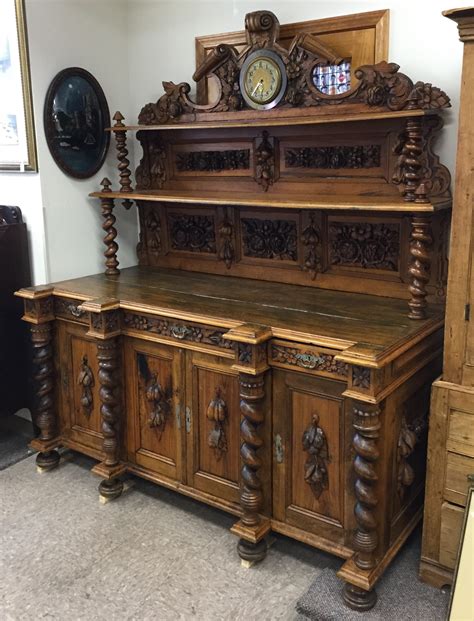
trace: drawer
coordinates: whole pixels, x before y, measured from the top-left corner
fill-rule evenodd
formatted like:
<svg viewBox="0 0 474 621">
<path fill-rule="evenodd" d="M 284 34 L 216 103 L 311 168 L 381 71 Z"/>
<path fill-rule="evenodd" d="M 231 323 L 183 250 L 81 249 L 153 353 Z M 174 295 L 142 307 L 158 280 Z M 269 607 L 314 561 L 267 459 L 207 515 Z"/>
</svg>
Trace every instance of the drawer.
<svg viewBox="0 0 474 621">
<path fill-rule="evenodd" d="M 54 312 L 55 316 L 61 318 L 87 325 L 89 324 L 89 312 L 79 309 L 79 307 L 84 301 L 82 300 L 70 298 L 54 297 Z"/>
<path fill-rule="evenodd" d="M 467 476 L 474 473 L 474 459 L 454 453 L 447 452 L 444 498 L 449 501 L 460 505 L 465 506 L 467 497 L 468 485 Z"/>
<path fill-rule="evenodd" d="M 221 356 L 229 358 L 235 358 L 234 342 L 223 337 L 227 330 L 176 319 L 157 315 L 151 315 L 128 311 L 124 311 L 122 321 L 122 331 L 126 334 L 145 339 L 168 343 L 174 343 L 184 348 L 198 350 L 209 353 L 217 353 Z"/>
<path fill-rule="evenodd" d="M 293 343 L 288 341 L 272 340 L 269 346 L 268 358 L 271 366 L 292 370 L 297 370 L 341 380 L 346 380 L 349 372 L 349 366 L 347 363 L 335 360 L 335 356 L 340 353 L 339 351 L 302 344 Z"/>
<path fill-rule="evenodd" d="M 456 562 L 460 538 L 464 515 L 464 509 L 448 503 L 444 502 L 441 508 L 440 550 L 439 557 L 439 562 L 447 568 L 454 569 Z"/>
<path fill-rule="evenodd" d="M 449 423 L 447 449 L 454 452 L 463 454 L 474 458 L 474 409 L 472 414 L 454 409 L 451 409 L 449 417 Z"/>
</svg>

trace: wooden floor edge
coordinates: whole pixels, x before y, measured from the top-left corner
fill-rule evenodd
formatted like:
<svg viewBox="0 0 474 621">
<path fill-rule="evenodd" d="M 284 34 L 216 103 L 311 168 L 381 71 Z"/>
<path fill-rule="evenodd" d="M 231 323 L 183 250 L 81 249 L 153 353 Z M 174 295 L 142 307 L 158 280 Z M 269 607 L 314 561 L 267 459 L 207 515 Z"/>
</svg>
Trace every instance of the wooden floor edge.
<svg viewBox="0 0 474 621">
<path fill-rule="evenodd" d="M 453 580 L 454 571 L 430 559 L 425 558 L 422 556 L 420 561 L 418 577 L 421 581 L 434 587 L 439 589 L 452 584 Z"/>
<path fill-rule="evenodd" d="M 271 526 L 272 530 L 280 534 L 282 534 L 318 549 L 327 552 L 344 559 L 349 559 L 354 554 L 353 550 L 341 544 L 335 544 L 327 540 L 322 537 L 308 532 L 271 518 Z"/>
</svg>

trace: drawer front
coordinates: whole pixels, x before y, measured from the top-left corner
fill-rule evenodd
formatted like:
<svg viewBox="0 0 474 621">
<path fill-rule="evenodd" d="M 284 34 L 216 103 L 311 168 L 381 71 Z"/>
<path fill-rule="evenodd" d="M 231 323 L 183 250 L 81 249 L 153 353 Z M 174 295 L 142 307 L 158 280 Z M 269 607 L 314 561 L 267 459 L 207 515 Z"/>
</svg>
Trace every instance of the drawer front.
<svg viewBox="0 0 474 621">
<path fill-rule="evenodd" d="M 127 311 L 123 311 L 123 331 L 127 334 L 162 342 L 173 343 L 183 348 L 199 350 L 206 352 L 218 353 L 221 357 L 235 358 L 234 343 L 223 337 L 227 330 L 202 325 L 169 317 L 150 315 Z"/>
<path fill-rule="evenodd" d="M 79 307 L 83 302 L 83 300 L 68 298 L 54 297 L 54 313 L 56 317 L 80 323 L 85 325 L 89 325 L 89 313 L 80 309 Z"/>
<path fill-rule="evenodd" d="M 447 446 L 448 450 L 463 454 L 474 458 L 474 400 L 471 395 L 465 394 L 466 404 L 468 407 L 470 399 L 472 407 L 472 413 L 451 409 L 449 417 L 449 425 Z"/>
<path fill-rule="evenodd" d="M 449 501 L 460 505 L 465 506 L 467 497 L 468 485 L 467 476 L 474 473 L 474 459 L 454 453 L 447 452 L 444 498 Z"/>
<path fill-rule="evenodd" d="M 439 562 L 447 568 L 454 569 L 456 562 L 464 514 L 464 509 L 445 502 L 441 508 L 440 550 L 439 557 Z"/>
<path fill-rule="evenodd" d="M 339 352 L 335 350 L 277 340 L 273 340 L 269 345 L 269 362 L 271 366 L 292 370 L 307 372 L 325 377 L 342 380 L 347 380 L 349 369 L 349 364 L 335 360 L 335 357 Z"/>
</svg>

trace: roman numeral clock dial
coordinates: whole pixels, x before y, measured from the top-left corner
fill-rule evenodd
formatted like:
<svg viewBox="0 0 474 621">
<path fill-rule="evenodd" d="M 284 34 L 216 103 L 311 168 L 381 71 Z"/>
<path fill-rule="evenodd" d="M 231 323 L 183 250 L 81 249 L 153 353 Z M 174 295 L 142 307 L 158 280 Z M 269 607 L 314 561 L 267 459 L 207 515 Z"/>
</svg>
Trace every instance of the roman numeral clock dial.
<svg viewBox="0 0 474 621">
<path fill-rule="evenodd" d="M 249 106 L 256 109 L 268 109 L 277 105 L 284 95 L 287 83 L 284 63 L 276 53 L 270 50 L 257 50 L 248 56 L 242 66 L 240 77 L 240 86 L 242 95 Z"/>
</svg>

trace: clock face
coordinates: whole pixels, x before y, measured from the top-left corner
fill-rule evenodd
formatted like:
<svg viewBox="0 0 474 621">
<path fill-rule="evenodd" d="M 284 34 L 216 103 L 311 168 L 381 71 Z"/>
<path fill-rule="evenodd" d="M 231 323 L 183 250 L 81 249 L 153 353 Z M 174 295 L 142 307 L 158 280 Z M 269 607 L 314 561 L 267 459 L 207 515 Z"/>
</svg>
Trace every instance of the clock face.
<svg viewBox="0 0 474 621">
<path fill-rule="evenodd" d="M 240 74 L 240 90 L 243 97 L 247 104 L 253 108 L 263 110 L 271 108 L 277 105 L 281 100 L 285 93 L 287 81 L 285 66 L 280 56 L 272 50 L 262 49 L 253 52 L 247 57 L 242 66 Z"/>
<path fill-rule="evenodd" d="M 244 83 L 247 96 L 256 103 L 261 104 L 266 104 L 272 101 L 278 93 L 281 85 L 281 72 L 279 66 L 270 58 L 263 56 L 254 60 L 247 69 Z"/>
</svg>

